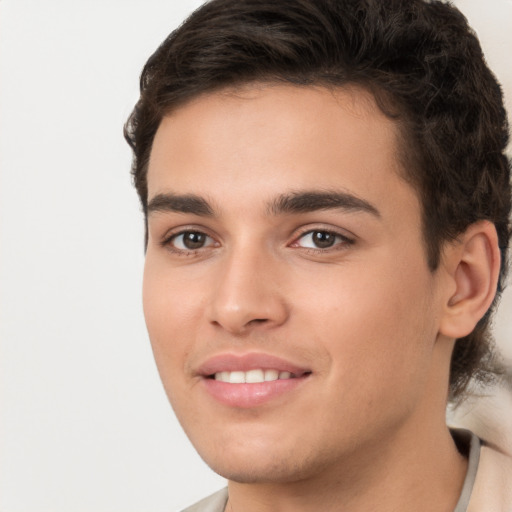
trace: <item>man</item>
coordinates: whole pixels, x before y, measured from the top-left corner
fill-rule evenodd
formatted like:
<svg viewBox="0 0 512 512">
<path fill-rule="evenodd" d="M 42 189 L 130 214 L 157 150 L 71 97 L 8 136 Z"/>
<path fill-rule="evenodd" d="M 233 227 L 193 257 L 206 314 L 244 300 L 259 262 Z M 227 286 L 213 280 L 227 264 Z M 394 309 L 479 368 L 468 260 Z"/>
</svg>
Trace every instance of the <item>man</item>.
<svg viewBox="0 0 512 512">
<path fill-rule="evenodd" d="M 505 275 L 510 226 L 510 170 L 504 151 L 508 136 L 500 88 L 483 60 L 479 44 L 459 12 L 445 3 L 416 0 L 214 0 L 198 10 L 161 45 L 142 70 L 141 96 L 126 126 L 126 136 L 134 151 L 133 174 L 147 222 L 147 250 L 144 283 L 144 310 L 155 357 L 167 395 L 186 433 L 206 463 L 228 480 L 228 488 L 189 509 L 207 511 L 487 511 L 512 510 L 511 459 L 467 432 L 449 431 L 444 420 L 447 400 L 461 400 L 471 378 L 482 381 L 492 378 L 492 356 L 488 328 L 491 311 Z"/>
</svg>

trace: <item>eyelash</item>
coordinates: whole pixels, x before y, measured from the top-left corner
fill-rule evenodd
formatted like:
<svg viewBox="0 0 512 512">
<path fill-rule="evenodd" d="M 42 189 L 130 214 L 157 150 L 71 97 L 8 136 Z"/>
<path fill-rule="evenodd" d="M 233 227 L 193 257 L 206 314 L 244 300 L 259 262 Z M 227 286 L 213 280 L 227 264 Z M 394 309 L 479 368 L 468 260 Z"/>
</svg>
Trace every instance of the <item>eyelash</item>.
<svg viewBox="0 0 512 512">
<path fill-rule="evenodd" d="M 300 247 L 299 241 L 308 235 L 312 236 L 316 233 L 320 233 L 325 235 L 332 236 L 335 238 L 333 245 L 324 248 L 316 247 L 302 247 L 306 251 L 309 253 L 320 254 L 330 253 L 330 252 L 342 250 L 355 243 L 355 240 L 337 231 L 330 229 L 315 228 L 313 229 L 306 229 L 297 236 L 290 246 L 293 247 Z M 335 242 L 337 238 L 339 241 Z"/>
<path fill-rule="evenodd" d="M 292 247 L 301 248 L 308 253 L 320 254 L 324 254 L 345 249 L 349 246 L 355 243 L 355 240 L 337 231 L 330 229 L 314 228 L 316 229 L 307 229 L 300 233 L 295 237 L 293 242 L 288 246 Z M 162 240 L 161 245 L 176 255 L 188 257 L 197 255 L 203 250 L 213 246 L 218 246 L 218 242 L 212 237 L 203 231 L 196 229 L 183 229 L 167 236 Z M 195 249 L 181 248 L 176 247 L 172 244 L 178 237 L 182 237 L 188 234 L 191 235 L 197 235 L 204 236 L 213 242 L 205 246 L 199 247 Z M 303 247 L 299 245 L 299 241 L 308 235 L 312 236 L 316 233 L 320 233 L 324 235 L 331 236 L 335 238 L 333 245 L 324 248 L 316 247 Z"/>
<path fill-rule="evenodd" d="M 161 243 L 162 246 L 166 248 L 173 253 L 179 256 L 193 256 L 197 254 L 202 250 L 216 244 L 215 240 L 205 232 L 197 229 L 183 229 L 179 231 L 172 233 L 164 238 Z M 178 237 L 188 235 L 198 235 L 203 236 L 213 241 L 213 244 L 209 244 L 195 249 L 190 248 L 179 248 L 174 246 L 173 243 Z"/>
</svg>

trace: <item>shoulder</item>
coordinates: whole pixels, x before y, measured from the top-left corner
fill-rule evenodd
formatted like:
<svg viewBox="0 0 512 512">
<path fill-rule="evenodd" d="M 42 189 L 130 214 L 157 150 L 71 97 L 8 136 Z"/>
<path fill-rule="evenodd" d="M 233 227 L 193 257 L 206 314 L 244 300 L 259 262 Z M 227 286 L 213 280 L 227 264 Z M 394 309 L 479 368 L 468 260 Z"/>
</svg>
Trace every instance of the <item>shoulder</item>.
<svg viewBox="0 0 512 512">
<path fill-rule="evenodd" d="M 482 441 L 477 473 L 467 512 L 512 512 L 512 459 L 511 455 L 504 452 L 494 446 Z"/>
<path fill-rule="evenodd" d="M 207 497 L 193 505 L 183 510 L 182 512 L 223 512 L 225 508 L 228 498 L 228 494 L 227 487 Z"/>
</svg>

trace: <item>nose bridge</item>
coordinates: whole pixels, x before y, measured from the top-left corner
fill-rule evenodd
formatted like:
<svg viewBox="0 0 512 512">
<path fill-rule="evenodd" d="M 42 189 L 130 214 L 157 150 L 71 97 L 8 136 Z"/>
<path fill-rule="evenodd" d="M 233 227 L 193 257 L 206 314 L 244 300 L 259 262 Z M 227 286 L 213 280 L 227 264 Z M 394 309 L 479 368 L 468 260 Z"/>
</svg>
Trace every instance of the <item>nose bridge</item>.
<svg viewBox="0 0 512 512">
<path fill-rule="evenodd" d="M 232 248 L 228 250 L 219 265 L 215 288 L 212 292 L 211 305 L 211 321 L 232 333 L 242 333 L 251 328 L 264 325 L 267 327 L 281 324 L 286 319 L 287 309 L 279 284 L 276 279 L 278 274 L 278 262 L 275 256 L 260 244 L 245 241 L 234 244 Z"/>
</svg>

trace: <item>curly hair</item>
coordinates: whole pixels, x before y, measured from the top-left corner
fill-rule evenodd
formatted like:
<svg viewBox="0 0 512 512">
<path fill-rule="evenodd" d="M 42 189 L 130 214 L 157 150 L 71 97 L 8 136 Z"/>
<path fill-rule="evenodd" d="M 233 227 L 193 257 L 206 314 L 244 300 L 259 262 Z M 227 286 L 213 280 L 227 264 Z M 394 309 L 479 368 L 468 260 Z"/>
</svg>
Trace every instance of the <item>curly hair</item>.
<svg viewBox="0 0 512 512">
<path fill-rule="evenodd" d="M 485 62 L 479 42 L 463 15 L 448 3 L 431 0 L 212 0 L 197 10 L 166 39 L 146 63 L 140 79 L 140 98 L 125 126 L 125 136 L 133 151 L 132 174 L 145 216 L 147 212 L 147 168 L 153 140 L 162 118 L 184 103 L 204 93 L 254 82 L 284 82 L 299 86 L 318 85 L 328 87 L 356 85 L 371 91 L 383 112 L 397 122 L 401 136 L 399 156 L 403 164 L 403 176 L 417 191 L 422 206 L 423 234 L 428 262 L 432 272 L 438 267 L 443 243 L 455 239 L 477 220 L 487 219 L 496 226 L 501 254 L 501 266 L 498 290 L 493 305 L 469 335 L 456 341 L 451 363 L 450 398 L 454 402 L 462 397 L 471 379 L 487 383 L 496 373 L 489 327 L 492 311 L 503 288 L 507 267 L 511 202 L 510 163 L 505 154 L 508 137 L 508 126 L 500 86 Z"/>
</svg>

